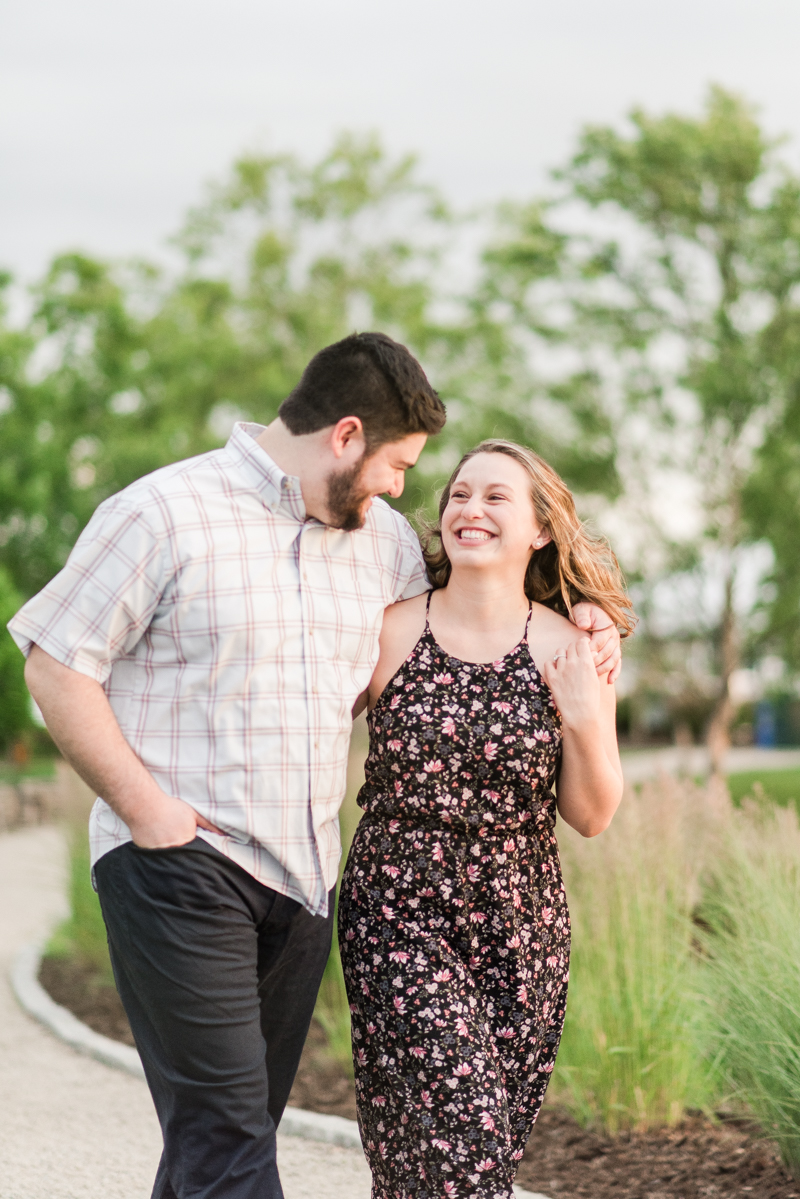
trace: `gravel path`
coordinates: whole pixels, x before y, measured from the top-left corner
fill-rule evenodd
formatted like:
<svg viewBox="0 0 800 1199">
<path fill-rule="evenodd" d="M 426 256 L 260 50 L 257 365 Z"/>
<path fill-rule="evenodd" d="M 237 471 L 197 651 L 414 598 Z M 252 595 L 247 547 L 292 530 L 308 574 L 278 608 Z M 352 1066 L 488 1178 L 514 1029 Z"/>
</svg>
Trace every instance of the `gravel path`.
<svg viewBox="0 0 800 1199">
<path fill-rule="evenodd" d="M 11 992 L 7 979 L 14 954 L 24 943 L 42 938 L 64 912 L 65 848 L 61 833 L 50 827 L 23 830 L 0 836 L 0 1199 L 148 1199 L 160 1150 L 160 1133 L 145 1083 L 73 1052 L 21 1012 Z M 279 1158 L 286 1199 L 369 1199 L 370 1173 L 360 1152 L 279 1136 Z"/>
</svg>

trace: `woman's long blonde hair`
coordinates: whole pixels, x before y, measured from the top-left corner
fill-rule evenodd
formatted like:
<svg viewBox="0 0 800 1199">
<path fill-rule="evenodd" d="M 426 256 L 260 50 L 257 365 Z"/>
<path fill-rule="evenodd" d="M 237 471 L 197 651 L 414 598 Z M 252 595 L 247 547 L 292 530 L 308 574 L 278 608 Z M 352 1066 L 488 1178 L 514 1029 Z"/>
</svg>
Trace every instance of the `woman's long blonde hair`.
<svg viewBox="0 0 800 1199">
<path fill-rule="evenodd" d="M 530 479 L 533 506 L 540 525 L 549 532 L 551 540 L 546 546 L 533 552 L 525 574 L 524 589 L 529 599 L 546 605 L 569 617 L 576 602 L 589 601 L 603 608 L 624 638 L 633 631 L 636 622 L 616 557 L 606 540 L 589 532 L 577 516 L 573 496 L 559 475 L 532 450 L 507 440 L 489 438 L 464 455 L 454 470 L 440 498 L 438 522 L 422 526 L 421 539 L 429 577 L 435 589 L 446 586 L 452 567 L 441 539 L 441 522 L 453 485 L 466 462 L 480 453 L 503 454 L 515 460 L 524 468 Z"/>
</svg>

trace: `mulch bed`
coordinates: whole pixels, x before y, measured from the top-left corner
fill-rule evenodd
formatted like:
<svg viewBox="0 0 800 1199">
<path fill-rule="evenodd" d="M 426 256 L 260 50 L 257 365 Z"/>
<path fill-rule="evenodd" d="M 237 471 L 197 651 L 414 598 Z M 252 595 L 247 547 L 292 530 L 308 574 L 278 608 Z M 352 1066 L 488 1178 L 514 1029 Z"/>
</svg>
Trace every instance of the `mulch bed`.
<svg viewBox="0 0 800 1199">
<path fill-rule="evenodd" d="M 127 1017 L 115 987 L 111 985 L 90 965 L 74 959 L 45 957 L 42 961 L 39 974 L 40 983 L 56 1002 L 67 1008 L 92 1029 L 111 1038 L 132 1046 L 134 1042 Z"/>
<path fill-rule="evenodd" d="M 516 1180 L 521 1187 L 561 1199 L 800 1199 L 800 1186 L 785 1171 L 774 1143 L 760 1137 L 754 1126 L 745 1121 L 725 1119 L 716 1124 L 700 1114 L 686 1119 L 676 1128 L 622 1135 L 613 1139 L 582 1129 L 564 1109 L 546 1103 L 529 1143 Z M 65 959 L 44 959 L 39 980 L 55 1000 L 65 1006 L 96 1031 L 131 1045 L 133 1041 L 127 1019 L 115 990 L 89 968 Z M 352 1078 L 328 1053 L 323 1029 L 313 1024 L 289 1102 L 294 1106 L 355 1119 L 355 1103 Z"/>
<path fill-rule="evenodd" d="M 740 1120 L 715 1123 L 702 1116 L 688 1118 L 675 1128 L 622 1135 L 612 1140 L 581 1129 L 567 1113 L 552 1105 L 545 1105 L 529 1142 L 517 1176 L 518 1185 L 533 1191 L 540 1191 L 556 1199 L 770 1199 L 797 1199 L 800 1189 L 782 1165 L 775 1144 L 760 1138 L 753 1126 Z"/>
</svg>

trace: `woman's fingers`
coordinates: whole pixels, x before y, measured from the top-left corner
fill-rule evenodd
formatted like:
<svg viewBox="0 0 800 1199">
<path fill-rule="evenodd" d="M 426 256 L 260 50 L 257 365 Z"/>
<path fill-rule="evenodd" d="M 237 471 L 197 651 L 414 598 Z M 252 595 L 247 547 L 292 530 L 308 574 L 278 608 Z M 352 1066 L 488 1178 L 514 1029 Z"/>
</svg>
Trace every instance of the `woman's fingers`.
<svg viewBox="0 0 800 1199">
<path fill-rule="evenodd" d="M 556 681 L 565 680 L 571 676 L 573 671 L 590 669 L 593 675 L 595 671 L 595 663 L 589 638 L 581 638 L 568 645 L 557 649 L 552 658 L 545 663 L 543 674 L 549 686 L 550 678 Z"/>
</svg>

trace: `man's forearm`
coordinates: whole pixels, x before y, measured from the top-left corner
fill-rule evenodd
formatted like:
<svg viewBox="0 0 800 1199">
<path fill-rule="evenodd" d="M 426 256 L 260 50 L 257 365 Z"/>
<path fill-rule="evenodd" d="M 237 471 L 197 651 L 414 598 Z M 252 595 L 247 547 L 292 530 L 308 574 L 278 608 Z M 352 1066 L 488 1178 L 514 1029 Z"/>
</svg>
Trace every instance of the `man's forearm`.
<svg viewBox="0 0 800 1199">
<path fill-rule="evenodd" d="M 124 820 L 151 795 L 154 799 L 163 793 L 125 740 L 103 689 L 98 682 L 59 663 L 39 647 L 34 646 L 26 664 L 25 675 L 27 685 L 40 708 L 49 732 L 62 754 L 89 786 L 111 806 Z"/>
<path fill-rule="evenodd" d="M 607 613 L 595 604 L 582 601 L 573 606 L 573 621 L 577 627 L 590 633 L 590 647 L 593 653 L 598 676 L 605 676 L 608 684 L 613 684 L 619 676 L 621 665 L 621 656 L 620 635 Z"/>
<path fill-rule="evenodd" d="M 48 729 L 61 753 L 96 794 L 103 798 L 131 830 L 134 840 L 149 847 L 181 843 L 195 836 L 197 817 L 190 807 L 164 792 L 125 740 L 103 689 L 98 682 L 59 663 L 38 646 L 34 646 L 26 664 L 25 676 L 28 687 L 41 710 Z"/>
</svg>

